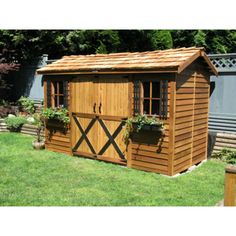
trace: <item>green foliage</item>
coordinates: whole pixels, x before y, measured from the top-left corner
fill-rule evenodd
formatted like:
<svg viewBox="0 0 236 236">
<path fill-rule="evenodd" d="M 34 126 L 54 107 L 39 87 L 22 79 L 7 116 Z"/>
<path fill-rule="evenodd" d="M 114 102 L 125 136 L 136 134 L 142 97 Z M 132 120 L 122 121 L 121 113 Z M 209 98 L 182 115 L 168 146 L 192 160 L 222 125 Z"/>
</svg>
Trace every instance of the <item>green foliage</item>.
<svg viewBox="0 0 236 236">
<path fill-rule="evenodd" d="M 173 42 L 171 34 L 172 33 L 168 30 L 152 30 L 149 34 L 150 39 L 150 43 L 151 43 L 153 49 L 158 49 L 160 50 L 169 49 L 173 47 Z"/>
<path fill-rule="evenodd" d="M 213 158 L 223 161 L 229 164 L 234 164 L 235 166 L 236 162 L 236 150 L 228 149 L 229 148 L 225 148 L 220 151 L 213 154 L 212 157 Z"/>
<path fill-rule="evenodd" d="M 70 119 L 68 115 L 68 110 L 65 108 L 47 108 L 42 111 L 42 118 L 47 120 L 48 119 L 54 119 L 60 121 L 66 125 L 67 124 L 70 122 Z"/>
<path fill-rule="evenodd" d="M 23 110 L 30 114 L 33 114 L 35 112 L 34 101 L 30 99 L 27 97 L 21 96 L 19 100 L 18 101 L 23 108 Z"/>
<path fill-rule="evenodd" d="M 8 117 L 4 119 L 4 121 L 6 124 L 8 129 L 12 131 L 19 131 L 19 130 L 23 124 L 27 123 L 26 119 L 23 117 L 18 117 L 12 116 L 14 117 Z"/>
<path fill-rule="evenodd" d="M 184 47 L 188 47 L 195 46 L 194 39 L 194 35 L 198 32 L 195 30 L 172 30 L 171 33 L 173 41 L 173 47 L 175 48 Z"/>
<path fill-rule="evenodd" d="M 204 31 L 200 30 L 198 30 L 198 31 L 194 36 L 194 42 L 197 47 L 205 47 L 207 46 L 206 41 L 206 33 Z"/>
<path fill-rule="evenodd" d="M 67 41 L 69 52 L 70 50 L 72 54 L 86 54 L 103 53 L 116 52 L 120 44 L 120 39 L 117 31 L 111 30 L 74 30 L 76 31 L 71 31 L 67 34 L 66 39 L 66 43 Z"/>
<path fill-rule="evenodd" d="M 142 129 L 144 125 L 150 125 L 150 126 L 154 125 L 159 128 L 160 128 L 160 130 L 164 128 L 164 126 L 163 122 L 159 121 L 155 116 L 149 117 L 146 115 L 137 114 L 133 117 L 129 118 L 125 121 L 125 128 L 123 134 L 123 139 L 126 144 L 128 144 L 129 138 L 131 133 L 134 132 L 138 132 Z M 136 129 L 134 128 L 134 124 L 137 124 Z"/>
<path fill-rule="evenodd" d="M 109 53 L 114 52 L 121 52 L 128 51 L 132 52 L 137 51 L 145 51 L 162 49 L 197 46 L 204 46 L 208 53 L 226 53 L 235 52 L 236 48 L 236 30 L 0 30 L 0 51 L 6 49 L 10 52 L 14 51 L 14 53 L 10 56 L 12 61 L 22 62 L 31 61 L 32 59 L 45 53 L 49 55 L 50 58 L 59 58 L 65 55 L 78 54 Z"/>
</svg>

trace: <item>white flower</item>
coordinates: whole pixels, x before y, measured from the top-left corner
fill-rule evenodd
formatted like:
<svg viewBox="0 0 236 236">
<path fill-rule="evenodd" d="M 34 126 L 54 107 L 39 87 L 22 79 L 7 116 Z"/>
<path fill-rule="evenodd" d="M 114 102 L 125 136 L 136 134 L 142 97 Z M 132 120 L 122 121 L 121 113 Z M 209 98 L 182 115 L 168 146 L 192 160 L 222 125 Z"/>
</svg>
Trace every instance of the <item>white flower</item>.
<svg viewBox="0 0 236 236">
<path fill-rule="evenodd" d="M 8 114 L 8 117 L 14 117 L 16 116 L 12 114 Z"/>
</svg>

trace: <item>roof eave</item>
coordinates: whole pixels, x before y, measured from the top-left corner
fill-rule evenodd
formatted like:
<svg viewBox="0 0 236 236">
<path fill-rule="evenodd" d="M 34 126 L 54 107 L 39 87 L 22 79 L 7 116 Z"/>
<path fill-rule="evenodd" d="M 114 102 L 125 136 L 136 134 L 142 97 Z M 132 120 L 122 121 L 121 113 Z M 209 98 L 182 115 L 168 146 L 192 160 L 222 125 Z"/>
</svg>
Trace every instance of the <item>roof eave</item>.
<svg viewBox="0 0 236 236">
<path fill-rule="evenodd" d="M 66 74 L 64 75 L 73 74 L 129 74 L 144 73 L 142 74 L 151 73 L 176 73 L 178 72 L 178 68 L 176 67 L 174 68 L 162 69 L 144 70 L 103 70 L 97 71 L 99 70 L 93 71 L 51 71 L 39 71 L 38 69 L 37 74 L 44 75 L 51 75 L 62 74 L 60 75 Z"/>
<path fill-rule="evenodd" d="M 217 76 L 218 75 L 218 71 L 217 70 L 208 57 L 207 57 L 206 53 L 202 50 L 200 50 L 191 57 L 185 62 L 180 65 L 178 69 L 178 72 L 177 73 L 179 74 L 185 69 L 199 57 L 203 57 L 205 61 L 208 65 L 209 66 L 212 73 Z"/>
<path fill-rule="evenodd" d="M 208 56 L 207 56 L 205 52 L 204 53 L 202 50 L 201 55 L 204 59 L 210 68 L 212 72 L 214 75 L 218 76 L 218 72 L 216 68 L 210 60 Z"/>
</svg>

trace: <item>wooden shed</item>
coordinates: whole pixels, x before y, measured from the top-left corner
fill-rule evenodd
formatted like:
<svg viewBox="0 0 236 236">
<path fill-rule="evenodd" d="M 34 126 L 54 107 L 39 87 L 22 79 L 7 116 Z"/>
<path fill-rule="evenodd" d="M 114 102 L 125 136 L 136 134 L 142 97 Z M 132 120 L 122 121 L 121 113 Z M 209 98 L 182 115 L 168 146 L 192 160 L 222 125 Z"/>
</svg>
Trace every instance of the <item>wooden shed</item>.
<svg viewBox="0 0 236 236">
<path fill-rule="evenodd" d="M 191 47 L 147 52 L 99 54 L 93 55 L 79 55 L 65 56 L 61 59 L 38 70 L 37 72 L 44 75 L 44 85 L 45 107 L 56 107 L 62 105 L 68 109 L 70 118 L 70 125 L 65 129 L 60 123 L 49 120 L 46 125 L 46 148 L 50 150 L 75 155 L 121 164 L 136 169 L 160 173 L 171 176 L 183 171 L 207 158 L 208 118 L 210 75 L 218 73 L 202 48 Z M 132 117 L 135 113 L 146 114 L 150 116 L 156 115 L 165 123 L 164 134 L 151 129 L 132 133 L 128 147 L 124 142 L 122 133 L 124 128 L 124 123 L 127 118 Z"/>
</svg>

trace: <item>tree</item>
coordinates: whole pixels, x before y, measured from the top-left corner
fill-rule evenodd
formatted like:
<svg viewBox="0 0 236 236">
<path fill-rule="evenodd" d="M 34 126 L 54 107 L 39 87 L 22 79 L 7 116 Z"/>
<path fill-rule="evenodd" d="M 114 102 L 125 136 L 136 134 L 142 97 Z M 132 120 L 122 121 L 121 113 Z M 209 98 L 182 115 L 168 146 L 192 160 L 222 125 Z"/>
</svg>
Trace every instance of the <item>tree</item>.
<svg viewBox="0 0 236 236">
<path fill-rule="evenodd" d="M 161 50 L 165 49 L 169 49 L 173 47 L 173 40 L 171 34 L 172 33 L 168 30 L 153 30 L 149 33 L 148 34 L 150 39 L 150 43 L 153 50 L 157 49 Z"/>
<path fill-rule="evenodd" d="M 9 85 L 3 77 L 4 74 L 8 74 L 11 71 L 15 71 L 19 69 L 19 64 L 14 61 L 14 56 L 12 55 L 13 51 L 10 51 L 6 49 L 3 49 L 0 54 L 0 89 L 5 89 L 9 88 Z"/>
<path fill-rule="evenodd" d="M 204 31 L 200 30 L 198 30 L 194 36 L 194 38 L 193 38 L 195 46 L 200 47 L 207 47 L 206 41 L 206 37 L 207 35 Z"/>
</svg>

